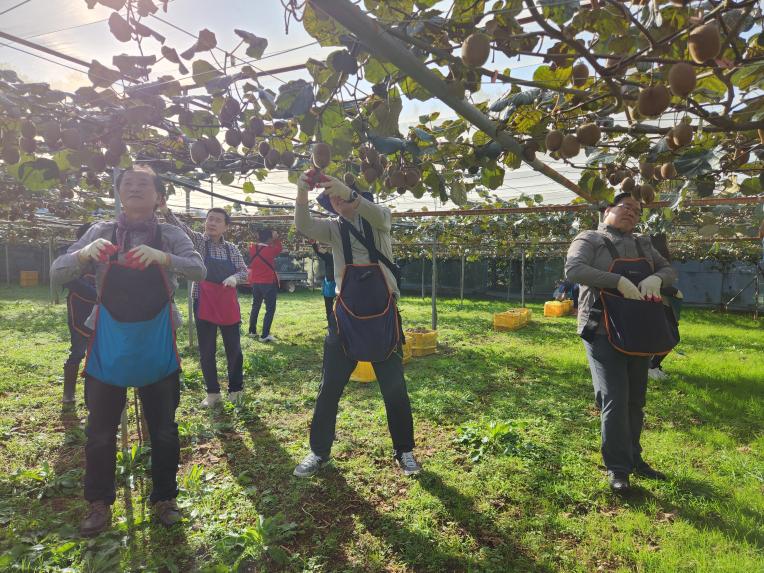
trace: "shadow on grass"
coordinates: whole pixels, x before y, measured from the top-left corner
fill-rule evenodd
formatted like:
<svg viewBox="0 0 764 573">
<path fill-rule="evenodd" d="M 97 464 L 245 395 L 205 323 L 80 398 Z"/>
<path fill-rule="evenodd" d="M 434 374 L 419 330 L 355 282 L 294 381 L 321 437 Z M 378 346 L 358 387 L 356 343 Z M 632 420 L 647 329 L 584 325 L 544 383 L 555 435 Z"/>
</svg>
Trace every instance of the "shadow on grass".
<svg viewBox="0 0 764 573">
<path fill-rule="evenodd" d="M 389 547 L 395 557 L 416 571 L 462 571 L 484 569 L 487 564 L 476 558 L 440 548 L 436 539 L 409 527 L 406 522 L 380 510 L 348 483 L 341 471 L 330 464 L 315 478 L 303 480 L 291 476 L 296 463 L 262 420 L 248 422 L 248 430 L 253 446 L 249 449 L 240 435 L 233 431 L 223 441 L 231 473 L 236 476 L 247 470 L 257 489 L 251 489 L 248 495 L 258 507 L 269 507 L 285 513 L 288 519 L 301 523 L 301 531 L 285 545 L 293 551 L 304 555 L 321 557 L 335 570 L 354 570 L 343 550 L 357 533 L 356 520 L 373 536 Z M 515 562 L 527 570 L 546 571 L 533 564 L 530 557 L 523 555 L 515 545 L 486 518 L 478 514 L 470 520 L 468 528 L 477 540 L 490 546 L 494 563 L 503 562 L 508 566 Z M 445 486 L 439 476 L 429 473 L 426 479 L 433 489 L 446 498 L 446 505 L 461 515 L 474 508 L 474 501 Z"/>
</svg>

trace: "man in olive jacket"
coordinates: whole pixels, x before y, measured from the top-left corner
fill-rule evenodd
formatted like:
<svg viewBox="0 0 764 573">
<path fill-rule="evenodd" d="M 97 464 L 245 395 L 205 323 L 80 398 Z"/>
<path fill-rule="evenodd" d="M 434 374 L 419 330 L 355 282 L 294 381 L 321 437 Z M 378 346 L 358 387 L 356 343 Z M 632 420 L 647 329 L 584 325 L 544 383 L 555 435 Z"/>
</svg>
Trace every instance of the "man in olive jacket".
<svg viewBox="0 0 764 573">
<path fill-rule="evenodd" d="M 628 193 L 620 193 L 605 211 L 605 218 L 596 231 L 585 231 L 576 236 L 568 250 L 565 272 L 568 280 L 581 284 L 579 300 L 578 335 L 582 334 L 601 289 L 617 289 L 625 298 L 640 299 L 660 297 L 660 288 L 673 285 L 678 276 L 666 260 L 653 248 L 649 236 L 634 235 L 634 230 L 641 217 L 642 205 Z M 628 355 L 617 350 L 611 345 L 601 321 L 594 336 L 584 342 L 590 366 L 596 401 L 601 409 L 601 448 L 610 486 L 615 492 L 623 492 L 629 489 L 629 474 L 656 479 L 665 479 L 664 475 L 650 467 L 642 458 L 640 439 L 643 423 L 648 375 L 649 357 Z M 652 265 L 654 274 L 635 285 L 626 277 L 608 270 L 613 260 L 603 238 L 609 238 L 622 258 L 635 259 L 639 257 L 638 242 L 645 257 Z"/>
</svg>

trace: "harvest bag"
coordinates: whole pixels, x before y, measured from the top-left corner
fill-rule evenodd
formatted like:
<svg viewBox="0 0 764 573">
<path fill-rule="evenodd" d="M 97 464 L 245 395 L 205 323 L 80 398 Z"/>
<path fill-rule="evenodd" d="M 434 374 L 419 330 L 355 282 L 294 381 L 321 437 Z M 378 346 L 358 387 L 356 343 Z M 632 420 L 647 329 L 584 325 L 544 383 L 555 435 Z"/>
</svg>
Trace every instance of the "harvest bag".
<svg viewBox="0 0 764 573">
<path fill-rule="evenodd" d="M 110 259 L 98 303 L 94 333 L 90 342 L 85 369 L 85 373 L 104 383 L 121 387 L 139 387 L 153 384 L 179 371 L 180 366 L 171 314 L 171 295 L 164 271 L 156 264 L 140 270 L 118 262 L 116 252 Z M 161 250 L 161 229 L 157 227 L 156 235 L 150 246 Z M 116 243 L 116 225 L 112 243 Z M 126 252 L 130 241 L 125 241 Z"/>
</svg>

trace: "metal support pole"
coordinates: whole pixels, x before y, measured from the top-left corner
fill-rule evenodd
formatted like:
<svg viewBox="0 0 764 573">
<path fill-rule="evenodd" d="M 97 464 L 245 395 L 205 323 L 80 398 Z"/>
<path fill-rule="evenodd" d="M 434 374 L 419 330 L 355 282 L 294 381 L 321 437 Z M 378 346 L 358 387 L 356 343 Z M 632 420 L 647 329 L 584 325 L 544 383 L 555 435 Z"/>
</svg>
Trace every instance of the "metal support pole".
<svg viewBox="0 0 764 573">
<path fill-rule="evenodd" d="M 125 450 L 128 448 L 128 416 L 127 411 L 129 400 L 125 400 L 125 405 L 122 412 L 120 425 L 121 427 L 121 441 L 122 449 Z M 114 205 L 115 219 L 118 218 L 121 212 L 121 203 L 117 186 L 117 180 L 119 172 L 118 168 L 113 168 L 113 187 Z"/>
<path fill-rule="evenodd" d="M 11 282 L 10 272 L 10 268 L 9 247 L 7 242 L 5 245 L 5 256 L 6 278 L 6 282 L 7 286 L 10 286 Z"/>
<path fill-rule="evenodd" d="M 507 301 L 511 300 L 510 299 L 511 276 L 511 265 L 512 263 L 511 254 L 508 260 L 508 261 L 506 273 L 507 289 Z"/>
<path fill-rule="evenodd" d="M 521 306 L 525 308 L 525 264 L 526 254 L 524 249 L 521 255 Z"/>
<path fill-rule="evenodd" d="M 437 266 L 436 262 L 437 250 L 437 236 L 434 236 L 432 246 L 432 289 L 431 301 L 432 305 L 431 318 L 431 326 L 432 330 L 437 330 L 437 323 L 438 319 L 437 314 Z"/>
<path fill-rule="evenodd" d="M 406 43 L 388 33 L 379 23 L 365 14 L 360 7 L 355 5 L 349 0 L 310 0 L 311 5 L 336 20 L 362 41 L 372 54 L 388 60 L 430 93 L 438 98 L 465 119 L 499 143 L 504 150 L 508 150 L 528 163 L 531 167 L 590 202 L 594 202 L 592 196 L 568 179 L 536 158 L 532 162 L 524 159 L 523 146 L 495 122 L 473 105 L 451 93 L 446 82 L 439 77 L 422 62 Z"/>
<path fill-rule="evenodd" d="M 214 208 L 214 195 L 211 194 L 210 197 L 210 208 Z M 214 193 L 213 179 L 210 179 L 210 192 L 213 193 Z"/>
<path fill-rule="evenodd" d="M 191 209 L 190 194 L 190 190 L 186 188 L 185 191 L 186 198 L 185 200 L 185 204 L 186 214 L 190 214 Z"/>
<path fill-rule="evenodd" d="M 425 260 L 424 256 L 422 256 L 421 261 L 421 298 L 424 299 L 425 295 L 424 279 L 425 273 L 424 269 L 425 265 Z"/>
<path fill-rule="evenodd" d="M 760 284 L 759 269 L 757 268 L 757 272 L 756 279 L 754 297 L 754 320 L 758 320 L 759 301 L 760 295 Z"/>
<path fill-rule="evenodd" d="M 464 297 L 464 286 L 465 264 L 465 256 L 463 253 L 461 256 L 461 263 L 460 286 L 460 295 L 461 303 L 463 303 Z"/>
<path fill-rule="evenodd" d="M 50 300 L 52 304 L 58 304 L 58 298 L 54 290 L 54 285 L 50 271 L 50 267 L 53 261 L 53 238 L 51 237 L 48 242 L 48 278 L 50 294 Z"/>
<path fill-rule="evenodd" d="M 188 326 L 188 350 L 193 353 L 194 347 L 194 320 L 193 311 L 192 282 L 187 280 L 188 288 L 187 298 L 188 314 L 188 318 L 187 322 Z"/>
<path fill-rule="evenodd" d="M 311 255 L 311 291 L 314 292 L 315 290 L 315 285 L 316 281 L 315 276 L 315 256 Z"/>
</svg>

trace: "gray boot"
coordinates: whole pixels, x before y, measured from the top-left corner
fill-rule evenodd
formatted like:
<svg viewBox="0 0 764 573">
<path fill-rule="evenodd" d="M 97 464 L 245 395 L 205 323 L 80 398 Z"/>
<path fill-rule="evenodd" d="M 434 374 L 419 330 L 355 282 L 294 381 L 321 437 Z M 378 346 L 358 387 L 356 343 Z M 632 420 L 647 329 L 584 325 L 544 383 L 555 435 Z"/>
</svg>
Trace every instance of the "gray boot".
<svg viewBox="0 0 764 573">
<path fill-rule="evenodd" d="M 64 369 L 64 375 L 63 392 L 62 403 L 67 404 L 73 404 L 75 401 L 75 394 L 77 379 L 79 368 L 79 363 L 75 364 L 65 364 Z"/>
</svg>

